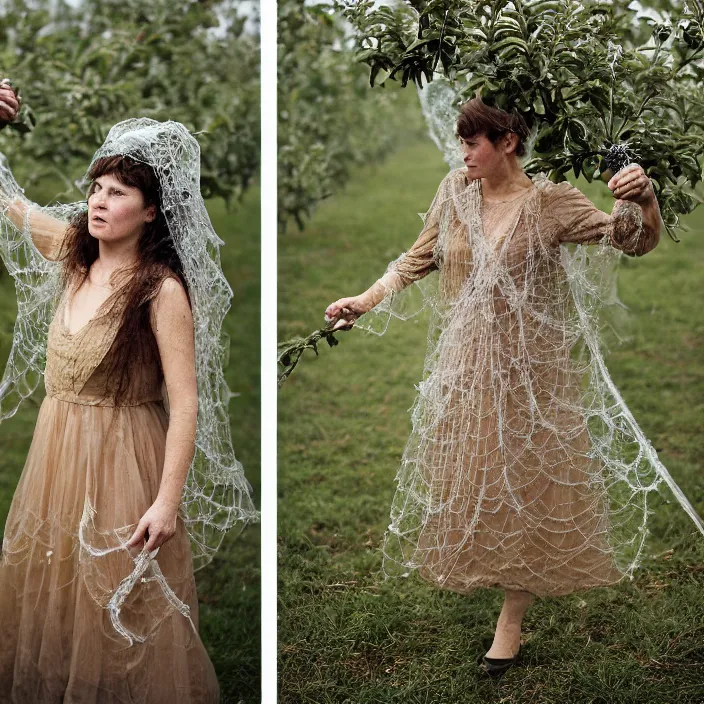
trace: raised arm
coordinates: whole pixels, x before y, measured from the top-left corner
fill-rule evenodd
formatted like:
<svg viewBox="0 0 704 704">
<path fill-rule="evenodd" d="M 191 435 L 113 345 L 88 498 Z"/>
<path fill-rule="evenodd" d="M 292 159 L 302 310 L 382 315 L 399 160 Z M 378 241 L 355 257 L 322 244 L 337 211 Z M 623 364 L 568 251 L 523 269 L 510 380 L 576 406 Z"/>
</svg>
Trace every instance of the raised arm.
<svg viewBox="0 0 704 704">
<path fill-rule="evenodd" d="M 590 244 L 599 242 L 607 236 L 613 246 L 630 256 L 641 256 L 655 248 L 659 241 L 662 224 L 658 203 L 651 186 L 641 167 L 632 165 L 613 177 L 608 185 L 617 198 L 610 215 L 598 209 L 576 188 L 565 182 L 554 187 L 549 199 L 548 212 L 556 237 L 556 243 Z"/>
<path fill-rule="evenodd" d="M 44 258 L 54 261 L 59 258 L 62 246 L 68 227 L 68 223 L 53 217 L 44 212 L 23 197 L 18 196 L 8 201 L 4 213 L 18 230 L 24 230 L 26 221 L 32 241 Z M 3 193 L 0 189 L 0 206 L 3 202 Z M 4 208 L 0 207 L 1 212 Z"/>
</svg>

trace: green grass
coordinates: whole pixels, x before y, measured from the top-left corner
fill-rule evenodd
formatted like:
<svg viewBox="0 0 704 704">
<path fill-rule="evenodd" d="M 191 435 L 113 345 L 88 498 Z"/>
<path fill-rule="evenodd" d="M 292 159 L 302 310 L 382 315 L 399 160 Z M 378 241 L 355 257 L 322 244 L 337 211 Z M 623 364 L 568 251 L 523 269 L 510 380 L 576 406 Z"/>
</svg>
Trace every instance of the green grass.
<svg viewBox="0 0 704 704">
<path fill-rule="evenodd" d="M 475 659 L 486 651 L 503 598 L 500 591 L 478 590 L 468 597 L 433 589 L 414 575 L 407 579 L 382 581 L 378 546 L 386 526 L 396 470 L 410 429 L 409 411 L 422 370 L 426 331 L 422 324 L 395 323 L 382 339 L 356 332 L 338 334 L 342 343 L 333 349 L 322 345 L 319 359 L 308 352 L 279 394 L 279 526 L 280 702 L 285 703 L 456 703 L 587 704 L 704 703 L 704 539 L 677 504 L 658 501 L 645 561 L 632 583 L 536 602 L 524 621 L 525 665 L 508 673 L 499 684 L 479 676 Z M 608 366 L 634 415 L 691 501 L 704 514 L 704 263 L 704 209 L 688 219 L 692 230 L 676 245 L 665 236 L 659 248 L 644 258 L 625 261 L 620 274 L 621 299 L 630 307 L 629 339 L 610 350 Z M 421 225 L 415 213 L 426 209 L 446 168 L 434 144 L 413 141 L 380 166 L 359 170 L 344 191 L 322 204 L 305 231 L 289 233 L 279 241 L 279 340 L 308 333 L 322 325 L 325 306 L 337 298 L 362 292 L 384 271 L 387 263 L 411 245 Z M 604 185 L 584 188 L 604 209 L 611 209 Z"/>
<path fill-rule="evenodd" d="M 232 307 L 225 321 L 225 329 L 231 338 L 230 361 L 226 374 L 228 385 L 237 396 L 231 402 L 230 413 L 233 442 L 238 459 L 243 463 L 247 477 L 254 487 L 255 503 L 259 504 L 260 486 L 260 292 L 260 209 L 259 188 L 254 188 L 228 213 L 222 201 L 209 201 L 208 206 L 214 228 L 226 243 L 221 252 L 224 272 L 234 291 Z M 230 534 L 212 562 L 196 574 L 200 608 L 200 634 L 213 660 L 221 687 L 223 704 L 260 702 L 260 611 L 259 526 L 252 525 L 239 535 Z M 43 383 L 34 400 L 27 400 L 14 417 L 0 425 L 0 525 L 4 525 L 12 496 L 23 467 L 35 425 L 38 403 L 43 395 Z M 5 341 L 11 332 L 16 310 L 13 285 L 6 273 L 0 280 L 0 333 Z M 58 186 L 46 183 L 28 192 L 28 197 L 44 203 L 59 190 Z M 0 351 L 3 367 L 9 350 L 5 343 Z"/>
</svg>

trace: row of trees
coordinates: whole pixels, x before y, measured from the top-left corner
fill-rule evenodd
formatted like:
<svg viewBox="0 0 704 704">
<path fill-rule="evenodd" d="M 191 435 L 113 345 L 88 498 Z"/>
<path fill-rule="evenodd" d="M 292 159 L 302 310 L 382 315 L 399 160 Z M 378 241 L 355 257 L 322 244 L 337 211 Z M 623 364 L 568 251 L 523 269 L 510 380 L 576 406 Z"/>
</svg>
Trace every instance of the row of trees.
<svg viewBox="0 0 704 704">
<path fill-rule="evenodd" d="M 278 213 L 282 228 L 293 222 L 300 228 L 319 202 L 333 193 L 346 182 L 352 166 L 378 161 L 404 139 L 420 134 L 424 129 L 417 108 L 417 98 L 391 87 L 387 90 L 371 91 L 364 66 L 358 63 L 349 27 L 329 4 L 303 4 L 298 0 L 278 0 Z"/>
<path fill-rule="evenodd" d="M 125 118 L 140 116 L 181 121 L 196 134 L 202 149 L 202 186 L 205 197 L 220 196 L 231 202 L 249 186 L 258 169 L 260 152 L 259 51 L 258 18 L 240 14 L 239 3 L 225 0 L 83 0 L 78 5 L 61 0 L 8 0 L 0 5 L 0 69 L 22 91 L 25 107 L 13 134 L 3 131 L 2 151 L 8 155 L 13 166 L 33 162 L 35 177 L 50 170 L 61 176 L 79 176 L 113 124 Z"/>
<path fill-rule="evenodd" d="M 395 80 L 403 86 L 431 81 L 440 75 L 452 85 L 456 105 L 479 94 L 486 103 L 522 113 L 536 134 L 532 158 L 525 166 L 529 173 L 545 171 L 557 182 L 571 173 L 592 179 L 620 165 L 614 157 L 620 154 L 637 160 L 653 180 L 665 223 L 672 235 L 681 215 L 692 211 L 701 201 L 693 189 L 702 179 L 701 157 L 704 152 L 704 15 L 701 4 L 655 3 L 663 14 L 660 20 L 637 15 L 628 2 L 590 0 L 405 0 L 392 6 L 379 6 L 371 0 L 341 0 L 336 4 L 355 31 L 358 58 L 368 65 L 371 85 L 384 86 Z"/>
</svg>

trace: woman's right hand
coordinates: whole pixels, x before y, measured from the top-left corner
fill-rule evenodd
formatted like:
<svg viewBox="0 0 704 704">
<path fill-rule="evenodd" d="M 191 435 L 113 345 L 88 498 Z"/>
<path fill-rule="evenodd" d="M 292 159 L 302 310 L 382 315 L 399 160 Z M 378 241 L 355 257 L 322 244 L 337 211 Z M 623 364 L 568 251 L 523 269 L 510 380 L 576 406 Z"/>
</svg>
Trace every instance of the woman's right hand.
<svg viewBox="0 0 704 704">
<path fill-rule="evenodd" d="M 14 121 L 18 116 L 20 108 L 20 101 L 11 85 L 7 79 L 3 79 L 0 83 L 0 122 L 8 123 Z"/>
<path fill-rule="evenodd" d="M 330 304 L 325 311 L 325 318 L 327 322 L 336 321 L 333 330 L 347 330 L 351 329 L 357 319 L 370 309 L 368 302 L 361 294 L 360 296 L 342 298 Z"/>
</svg>

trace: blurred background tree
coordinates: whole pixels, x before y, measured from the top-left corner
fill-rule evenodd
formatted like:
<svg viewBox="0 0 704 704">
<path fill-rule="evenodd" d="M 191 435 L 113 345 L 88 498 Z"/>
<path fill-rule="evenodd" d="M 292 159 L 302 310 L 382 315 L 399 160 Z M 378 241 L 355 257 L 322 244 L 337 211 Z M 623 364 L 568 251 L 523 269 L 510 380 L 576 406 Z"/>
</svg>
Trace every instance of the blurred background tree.
<svg viewBox="0 0 704 704">
<path fill-rule="evenodd" d="M 113 124 L 129 117 L 143 116 L 161 120 L 172 119 L 183 123 L 196 134 L 202 149 L 202 189 L 205 197 L 221 196 L 229 203 L 250 185 L 259 167 L 259 54 L 258 3 L 229 0 L 73 0 L 3 0 L 0 4 L 0 72 L 21 89 L 25 107 L 10 137 L 5 129 L 1 148 L 15 168 L 33 161 L 25 176 L 30 182 L 49 171 L 61 176 L 70 188 L 70 180 L 81 175 Z"/>
<path fill-rule="evenodd" d="M 380 160 L 405 139 L 417 136 L 425 131 L 417 106 L 417 99 L 391 86 L 386 90 L 370 91 L 367 72 L 357 58 L 350 28 L 329 4 L 302 2 L 298 0 L 278 0 L 278 217 L 283 230 L 292 221 L 301 228 L 318 203 L 341 188 L 348 179 L 351 167 Z"/>
</svg>

